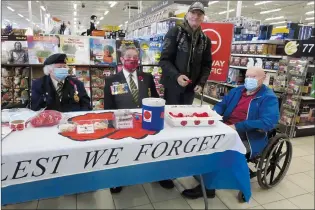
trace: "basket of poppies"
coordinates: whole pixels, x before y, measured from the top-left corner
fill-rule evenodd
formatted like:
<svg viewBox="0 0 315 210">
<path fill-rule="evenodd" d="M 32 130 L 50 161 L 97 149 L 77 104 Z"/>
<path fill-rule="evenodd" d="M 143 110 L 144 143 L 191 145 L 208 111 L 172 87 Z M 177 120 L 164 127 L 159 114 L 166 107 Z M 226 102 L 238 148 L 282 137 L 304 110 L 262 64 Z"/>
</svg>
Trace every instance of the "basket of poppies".
<svg viewBox="0 0 315 210">
<path fill-rule="evenodd" d="M 63 117 L 61 113 L 57 111 L 53 110 L 40 110 L 36 116 L 30 119 L 30 124 L 34 127 L 49 127 L 54 126 L 59 124 Z"/>
<path fill-rule="evenodd" d="M 166 111 L 165 115 L 166 119 L 170 125 L 177 127 L 196 127 L 213 126 L 217 123 L 215 122 L 222 120 L 222 117 L 219 115 L 208 106 L 206 105 L 202 106 L 192 105 L 174 105 L 172 106 L 166 106 Z"/>
</svg>

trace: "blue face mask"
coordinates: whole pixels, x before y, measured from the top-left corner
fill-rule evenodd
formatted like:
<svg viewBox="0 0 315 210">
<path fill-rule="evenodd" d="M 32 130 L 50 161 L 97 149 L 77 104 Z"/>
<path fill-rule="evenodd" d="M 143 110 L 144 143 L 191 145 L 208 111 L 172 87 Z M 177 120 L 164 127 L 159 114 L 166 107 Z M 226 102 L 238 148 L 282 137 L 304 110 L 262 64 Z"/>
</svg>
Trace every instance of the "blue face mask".
<svg viewBox="0 0 315 210">
<path fill-rule="evenodd" d="M 54 75 L 58 81 L 61 81 L 65 79 L 69 74 L 68 71 L 69 73 L 69 68 L 54 68 Z"/>
<path fill-rule="evenodd" d="M 258 80 L 254 78 L 246 78 L 245 80 L 245 84 L 244 84 L 246 89 L 249 91 L 251 91 L 255 90 L 258 86 Z"/>
</svg>

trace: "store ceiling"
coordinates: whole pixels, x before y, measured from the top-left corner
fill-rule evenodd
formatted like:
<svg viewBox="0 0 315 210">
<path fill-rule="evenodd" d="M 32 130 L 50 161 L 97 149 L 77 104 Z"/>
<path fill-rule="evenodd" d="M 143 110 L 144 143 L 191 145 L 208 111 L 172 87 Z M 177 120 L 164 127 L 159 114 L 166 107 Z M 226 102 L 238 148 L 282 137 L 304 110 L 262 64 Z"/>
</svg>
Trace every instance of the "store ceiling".
<svg viewBox="0 0 315 210">
<path fill-rule="evenodd" d="M 91 15 L 97 15 L 99 19 L 100 21 L 99 26 L 106 25 L 117 25 L 124 24 L 129 18 L 129 10 L 126 8 L 130 2 L 131 6 L 139 6 L 137 1 L 116 1 L 116 5 L 110 8 L 110 1 L 32 1 L 32 9 L 34 26 L 43 27 L 41 24 L 40 11 L 42 11 L 42 15 L 49 14 L 54 17 L 73 23 L 76 16 L 77 26 L 80 21 L 83 28 L 87 28 L 89 25 L 89 20 Z M 314 23 L 314 11 L 314 5 L 306 5 L 311 1 L 274 1 L 254 6 L 261 1 L 242 1 L 242 16 L 249 17 L 263 21 L 263 23 L 279 23 L 275 25 L 285 25 L 285 23 L 280 23 L 286 20 L 290 21 L 308 23 Z M 2 1 L 2 25 L 3 27 L 8 20 L 20 28 L 26 28 L 30 23 L 25 19 L 29 17 L 28 10 L 28 1 Z M 220 21 L 226 19 L 226 14 L 220 14 L 227 10 L 227 1 L 208 1 L 211 3 L 206 10 L 206 15 L 210 17 L 210 21 Z M 237 1 L 230 1 L 230 10 L 234 10 L 229 13 L 229 17 L 235 17 Z M 157 3 L 157 1 L 142 1 L 143 10 Z M 280 9 L 282 10 L 264 14 L 260 14 L 260 12 L 270 10 L 273 9 Z M 132 9 L 130 13 L 131 17 L 137 13 L 138 9 Z M 41 5 L 45 8 L 46 11 L 41 10 Z M 10 6 L 14 11 L 12 11 L 6 7 Z M 105 11 L 109 11 L 107 15 L 103 15 Z M 277 18 L 272 20 L 265 20 L 268 18 Z M 313 11 L 310 15 L 305 13 L 311 11 Z M 74 10 L 74 4 L 78 6 Z M 81 5 L 84 4 L 84 9 Z M 76 15 L 73 14 L 76 10 Z M 100 19 L 101 17 L 105 17 L 101 20 Z M 41 20 L 44 24 L 44 19 Z"/>
</svg>

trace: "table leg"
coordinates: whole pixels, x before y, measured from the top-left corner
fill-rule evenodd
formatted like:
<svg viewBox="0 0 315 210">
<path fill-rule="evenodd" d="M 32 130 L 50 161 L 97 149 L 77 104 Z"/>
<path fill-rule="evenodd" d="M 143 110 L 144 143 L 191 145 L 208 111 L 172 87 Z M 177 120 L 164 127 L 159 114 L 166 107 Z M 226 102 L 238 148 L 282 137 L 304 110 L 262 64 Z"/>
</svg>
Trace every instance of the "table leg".
<svg viewBox="0 0 315 210">
<path fill-rule="evenodd" d="M 208 201 L 207 197 L 206 190 L 204 182 L 202 175 L 200 175 L 200 180 L 202 192 L 204 200 L 205 206 L 205 210 L 208 210 Z"/>
</svg>

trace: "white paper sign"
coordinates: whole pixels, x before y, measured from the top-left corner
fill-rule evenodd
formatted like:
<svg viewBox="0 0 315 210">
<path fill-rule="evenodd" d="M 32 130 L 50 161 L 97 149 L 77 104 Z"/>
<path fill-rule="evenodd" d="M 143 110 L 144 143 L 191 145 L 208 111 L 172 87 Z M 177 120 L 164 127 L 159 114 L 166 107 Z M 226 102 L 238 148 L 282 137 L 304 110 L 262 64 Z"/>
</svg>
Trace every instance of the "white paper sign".
<svg viewBox="0 0 315 210">
<path fill-rule="evenodd" d="M 87 124 L 85 125 L 77 125 L 77 133 L 80 134 L 90 134 L 95 132 L 94 129 L 94 125 L 92 124 Z"/>
</svg>

